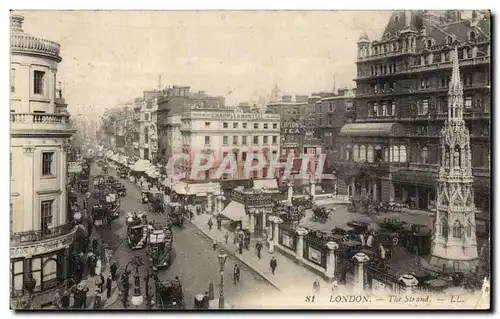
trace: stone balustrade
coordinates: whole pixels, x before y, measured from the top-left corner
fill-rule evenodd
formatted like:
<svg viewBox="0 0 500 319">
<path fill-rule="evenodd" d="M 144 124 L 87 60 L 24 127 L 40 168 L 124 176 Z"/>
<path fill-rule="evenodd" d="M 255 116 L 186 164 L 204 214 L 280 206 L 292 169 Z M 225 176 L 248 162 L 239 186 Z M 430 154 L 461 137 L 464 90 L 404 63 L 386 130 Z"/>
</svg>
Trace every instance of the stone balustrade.
<svg viewBox="0 0 500 319">
<path fill-rule="evenodd" d="M 11 243 L 14 247 L 17 244 L 31 242 L 35 242 L 56 237 L 68 234 L 75 226 L 73 223 L 69 223 L 62 225 L 58 226 L 44 229 L 45 230 L 39 230 L 11 233 Z"/>
<path fill-rule="evenodd" d="M 56 42 L 20 33 L 18 34 L 11 34 L 11 51 L 19 51 L 39 53 L 51 56 L 55 58 L 59 61 L 61 60 L 60 53 L 60 44 Z"/>
<path fill-rule="evenodd" d="M 14 133 L 17 130 L 23 130 L 21 131 L 30 130 L 72 130 L 70 119 L 69 121 L 70 114 L 50 113 L 45 113 L 41 114 L 33 113 L 11 113 L 10 115 L 11 129 Z"/>
</svg>

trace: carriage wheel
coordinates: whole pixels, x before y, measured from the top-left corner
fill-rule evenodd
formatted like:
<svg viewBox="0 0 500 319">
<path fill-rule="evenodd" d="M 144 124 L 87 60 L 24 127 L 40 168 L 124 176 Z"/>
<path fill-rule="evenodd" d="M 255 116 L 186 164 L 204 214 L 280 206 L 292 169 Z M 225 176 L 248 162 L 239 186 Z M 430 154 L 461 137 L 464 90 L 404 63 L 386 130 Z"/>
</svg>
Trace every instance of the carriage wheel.
<svg viewBox="0 0 500 319">
<path fill-rule="evenodd" d="M 392 240 L 393 245 L 397 245 L 399 241 L 400 240 L 396 237 L 393 237 Z"/>
</svg>

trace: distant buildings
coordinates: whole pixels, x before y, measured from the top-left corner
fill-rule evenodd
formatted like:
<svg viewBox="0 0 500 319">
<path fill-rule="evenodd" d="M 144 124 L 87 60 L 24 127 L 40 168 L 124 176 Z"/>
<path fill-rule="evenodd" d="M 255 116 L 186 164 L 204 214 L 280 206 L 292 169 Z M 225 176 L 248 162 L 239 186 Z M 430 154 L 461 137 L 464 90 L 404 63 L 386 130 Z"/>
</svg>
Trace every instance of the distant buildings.
<svg viewBox="0 0 500 319">
<path fill-rule="evenodd" d="M 29 287 L 32 283 L 31 304 L 38 306 L 52 299 L 51 293 L 65 283 L 68 275 L 68 249 L 72 245 L 77 229 L 68 215 L 66 183 L 67 179 L 67 151 L 70 147 L 69 140 L 76 131 L 71 127 L 65 103 L 60 90 L 56 94 L 57 68 L 62 59 L 60 55 L 60 44 L 26 34 L 22 28 L 23 16 L 11 15 L 10 76 L 10 121 L 11 129 L 10 168 L 10 269 L 9 273 L 11 298 L 15 301 L 17 297 L 28 295 Z M 18 303 L 12 307 L 21 307 Z"/>
</svg>

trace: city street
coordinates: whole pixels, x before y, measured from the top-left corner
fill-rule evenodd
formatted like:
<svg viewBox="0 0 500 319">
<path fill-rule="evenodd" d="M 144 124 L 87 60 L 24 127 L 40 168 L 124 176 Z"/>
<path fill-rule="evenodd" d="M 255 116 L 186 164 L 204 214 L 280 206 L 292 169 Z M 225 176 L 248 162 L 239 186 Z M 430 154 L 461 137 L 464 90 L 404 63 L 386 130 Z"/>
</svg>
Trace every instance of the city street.
<svg viewBox="0 0 500 319">
<path fill-rule="evenodd" d="M 158 274 L 161 280 L 173 279 L 178 275 L 182 283 L 187 308 L 192 308 L 194 296 L 208 291 L 209 283 L 214 283 L 214 295 L 218 298 L 220 278 L 217 254 L 212 248 L 212 243 L 198 230 L 189 223 L 185 223 L 184 229 L 173 226 L 174 242 L 173 240 L 174 259 L 170 269 L 160 270 Z M 112 235 L 107 229 L 102 232 L 104 241 L 111 240 L 110 248 L 116 250 L 111 260 L 117 260 L 121 271 L 130 260 L 136 255 L 141 256 L 146 266 L 140 268 L 143 278 L 148 261 L 146 254 L 147 247 L 141 250 L 131 250 L 126 243 L 126 236 L 127 230 L 124 217 L 125 212 L 137 210 L 146 211 L 149 220 L 161 221 L 162 217 L 148 212 L 148 206 L 140 202 L 141 189 L 125 179 L 120 179 L 127 189 L 127 196 L 121 198 L 121 211 L 120 218 L 114 221 L 112 225 Z M 241 272 L 239 285 L 234 286 L 232 280 L 232 270 L 236 261 L 233 257 L 229 256 L 226 262 L 224 276 L 225 283 L 224 292 L 226 303 L 236 308 L 248 307 L 250 301 L 258 296 L 264 296 L 266 299 L 281 294 L 252 270 L 242 264 L 238 264 Z M 91 172 L 92 176 L 100 174 L 101 170 L 97 165 L 93 165 Z M 121 309 L 123 304 L 118 300 L 109 308 L 114 309 Z M 109 174 L 116 177 L 115 170 L 110 169 Z M 144 281 L 140 291 L 144 295 Z"/>
</svg>

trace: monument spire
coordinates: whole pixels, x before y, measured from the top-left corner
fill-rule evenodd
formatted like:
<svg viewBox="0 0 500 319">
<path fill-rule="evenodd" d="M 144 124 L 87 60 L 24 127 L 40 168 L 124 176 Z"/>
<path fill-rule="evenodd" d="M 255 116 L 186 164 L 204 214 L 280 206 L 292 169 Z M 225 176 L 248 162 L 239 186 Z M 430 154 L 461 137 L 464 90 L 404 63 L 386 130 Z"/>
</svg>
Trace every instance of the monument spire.
<svg viewBox="0 0 500 319">
<path fill-rule="evenodd" d="M 448 101 L 449 105 L 448 110 L 448 119 L 454 121 L 463 121 L 463 85 L 460 78 L 459 63 L 457 46 L 451 53 L 452 67 L 452 75 L 451 80 L 449 84 L 449 91 L 448 93 L 449 97 Z"/>
</svg>

